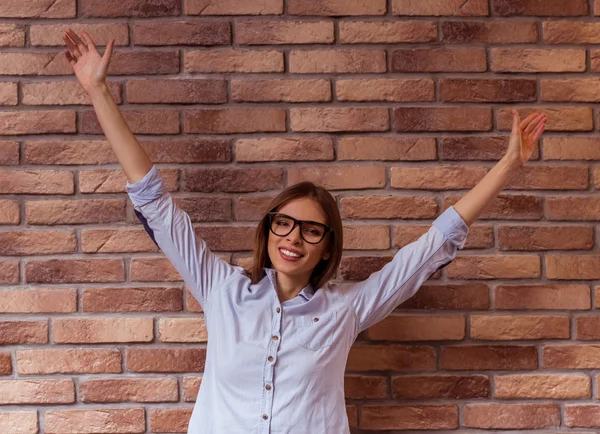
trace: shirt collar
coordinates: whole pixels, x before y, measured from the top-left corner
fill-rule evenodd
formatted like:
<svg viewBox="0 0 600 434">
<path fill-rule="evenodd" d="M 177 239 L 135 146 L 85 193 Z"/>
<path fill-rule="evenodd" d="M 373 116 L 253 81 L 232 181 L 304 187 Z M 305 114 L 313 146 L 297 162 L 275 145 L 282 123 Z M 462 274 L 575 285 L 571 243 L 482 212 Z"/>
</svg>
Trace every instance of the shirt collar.
<svg viewBox="0 0 600 434">
<path fill-rule="evenodd" d="M 314 288 L 312 286 L 309 281 L 308 285 L 303 288 L 298 295 L 306 301 L 309 301 L 313 296 L 315 292 Z M 277 287 L 276 276 L 276 271 L 271 268 L 265 268 L 265 272 L 269 279 L 274 289 Z"/>
</svg>

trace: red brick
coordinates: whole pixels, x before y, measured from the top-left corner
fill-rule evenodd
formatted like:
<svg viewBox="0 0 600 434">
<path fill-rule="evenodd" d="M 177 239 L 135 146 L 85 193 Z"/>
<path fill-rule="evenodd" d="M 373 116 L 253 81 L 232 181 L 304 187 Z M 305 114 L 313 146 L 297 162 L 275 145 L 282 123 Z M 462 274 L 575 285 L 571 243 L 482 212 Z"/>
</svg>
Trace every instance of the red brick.
<svg viewBox="0 0 600 434">
<path fill-rule="evenodd" d="M 581 16 L 589 14 L 588 3 L 586 0 L 572 0 L 567 3 L 560 0 L 549 0 L 545 1 L 535 0 L 495 0 L 493 7 L 493 14 L 501 16 Z"/>
<path fill-rule="evenodd" d="M 121 367 L 121 355 L 119 351 L 115 349 L 43 349 L 41 350 L 17 350 L 16 355 L 17 367 L 19 375 L 30 375 L 71 374 L 116 373 L 122 372 Z"/>
<path fill-rule="evenodd" d="M 97 46 L 105 46 L 110 40 L 115 39 L 115 46 L 125 46 L 129 45 L 129 31 L 126 23 L 115 23 L 85 24 L 69 23 L 69 25 L 63 24 L 50 24 L 30 25 L 30 40 L 32 46 L 58 46 L 62 47 L 66 44 L 62 38 L 62 34 L 69 28 L 78 34 L 85 30 L 91 36 Z"/>
<path fill-rule="evenodd" d="M 431 218 L 437 215 L 438 207 L 433 197 L 426 196 L 347 196 L 340 199 L 340 207 L 342 218 L 362 218 L 391 219 L 395 218 L 406 219 L 416 219 Z"/>
<path fill-rule="evenodd" d="M 204 370 L 206 349 L 202 348 L 174 348 L 170 349 L 166 348 L 129 348 L 126 353 L 126 364 L 128 371 L 141 373 L 146 372 L 201 372 Z"/>
<path fill-rule="evenodd" d="M 549 284 L 542 285 L 500 285 L 495 288 L 495 305 L 496 309 L 525 310 L 541 309 L 556 310 L 587 310 L 591 308 L 590 289 L 588 285 L 574 284 L 559 285 Z"/>
<path fill-rule="evenodd" d="M 385 184 L 385 168 L 381 166 L 319 166 L 301 167 L 297 166 L 288 168 L 288 181 L 289 185 L 304 181 L 309 181 L 319 185 L 329 190 L 346 190 L 376 188 L 382 188 Z"/>
<path fill-rule="evenodd" d="M 425 309 L 448 310 L 488 310 L 490 306 L 489 288 L 483 284 L 443 285 L 430 285 L 424 284 L 414 296 L 399 306 L 400 309 Z"/>
<path fill-rule="evenodd" d="M 600 160 L 600 140 L 594 137 L 548 137 L 543 139 L 544 160 Z"/>
<path fill-rule="evenodd" d="M 208 336 L 204 319 L 200 318 L 160 318 L 158 325 L 158 339 L 162 342 L 207 342 Z"/>
<path fill-rule="evenodd" d="M 246 0 L 242 1 L 238 0 L 184 0 L 184 13 L 187 15 L 279 15 L 283 13 L 283 0 Z"/>
<path fill-rule="evenodd" d="M 527 72 L 531 73 L 542 72 L 582 72 L 586 70 L 586 54 L 585 50 L 577 49 L 554 49 L 532 48 L 523 49 L 513 48 L 492 48 L 490 52 L 491 60 L 491 70 L 494 72 Z"/>
<path fill-rule="evenodd" d="M 314 161 L 321 160 L 330 161 L 334 159 L 333 141 L 329 138 L 323 137 L 291 137 L 289 138 L 271 138 L 249 139 L 239 139 L 236 143 L 236 161 L 243 162 L 276 161 Z"/>
<path fill-rule="evenodd" d="M 600 84 L 600 80 L 595 78 L 577 79 L 572 78 L 568 80 L 560 79 L 555 79 L 541 80 L 542 100 L 545 101 L 572 102 L 596 102 L 600 101 L 600 95 L 595 88 Z"/>
<path fill-rule="evenodd" d="M 76 0 L 34 0 L 26 3 L 4 2 L 0 6 L 0 17 L 7 18 L 76 18 Z"/>
<path fill-rule="evenodd" d="M 130 265 L 130 281 L 139 282 L 179 282 L 183 280 L 172 264 L 165 258 L 148 258 L 136 257 L 131 260 Z"/>
<path fill-rule="evenodd" d="M 478 108 L 472 107 L 438 107 L 434 108 L 424 107 L 404 107 L 394 109 L 393 113 L 394 119 L 394 131 L 401 132 L 436 131 L 488 131 L 492 129 L 492 113 L 491 109 Z"/>
<path fill-rule="evenodd" d="M 291 130 L 297 132 L 323 132 L 366 131 L 385 131 L 389 130 L 389 119 L 388 110 L 384 108 L 338 108 L 331 107 L 329 108 L 294 108 L 290 109 L 290 119 Z"/>
<path fill-rule="evenodd" d="M 51 81 L 53 82 L 22 83 L 22 103 L 26 105 L 92 105 L 91 100 L 78 83 L 73 81 L 63 82 Z M 122 104 L 121 93 L 121 85 L 118 83 L 108 83 L 109 89 L 116 103 Z"/>
<path fill-rule="evenodd" d="M 2 52 L 0 55 L 0 75 L 68 75 L 72 74 L 72 69 L 62 52 L 58 53 L 40 52 Z"/>
<path fill-rule="evenodd" d="M 441 316 L 425 315 L 411 316 L 403 315 L 401 316 L 391 315 L 368 330 L 368 335 L 370 340 L 400 341 L 431 341 L 442 340 L 447 341 L 464 339 L 466 321 L 464 316 L 451 316 L 447 315 Z"/>
<path fill-rule="evenodd" d="M 98 229 L 98 230 L 91 229 L 81 231 L 81 241 L 82 251 L 86 253 L 110 253 L 133 252 L 157 252 L 159 250 L 152 240 L 143 229 L 109 230 Z"/>
<path fill-rule="evenodd" d="M 197 397 L 202 380 L 202 377 L 194 377 L 185 376 L 183 379 L 183 401 L 188 402 L 195 402 Z"/>
<path fill-rule="evenodd" d="M 346 250 L 386 250 L 390 248 L 389 226 L 385 225 L 344 225 L 343 230 L 344 234 L 343 247 Z"/>
<path fill-rule="evenodd" d="M 288 21 L 247 20 L 235 22 L 236 43 L 242 45 L 260 45 L 293 44 L 301 44 L 334 43 L 334 23 L 329 21 Z"/>
<path fill-rule="evenodd" d="M 545 210 L 546 216 L 549 220 L 597 220 L 600 215 L 600 200 L 593 197 L 582 197 L 575 196 L 571 197 L 550 197 L 546 199 L 546 206 Z"/>
<path fill-rule="evenodd" d="M 600 39 L 598 32 L 600 29 L 600 24 L 595 22 L 569 21 L 546 21 L 542 23 L 543 27 L 543 36 L 545 42 L 555 44 L 596 44 L 600 43 Z"/>
<path fill-rule="evenodd" d="M 441 166 L 439 167 L 394 167 L 390 169 L 391 173 L 391 180 L 390 184 L 392 188 L 405 189 L 422 189 L 435 190 L 458 189 L 465 189 L 474 187 L 487 173 L 487 168 L 483 167 L 475 167 Z"/>
<path fill-rule="evenodd" d="M 349 423 L 349 427 L 352 428 L 358 428 L 358 410 L 356 406 L 352 405 L 346 405 L 346 411 Z"/>
<path fill-rule="evenodd" d="M 224 197 L 200 197 L 196 196 L 190 197 L 184 197 L 178 196 L 175 200 L 176 205 L 186 212 L 190 217 L 192 222 L 215 221 L 228 221 L 232 220 L 232 214 L 231 199 Z"/>
<path fill-rule="evenodd" d="M 4 105 L 9 106 L 17 105 L 18 101 L 18 94 L 17 83 L 7 82 L 2 82 L 0 85 L 0 106 Z"/>
<path fill-rule="evenodd" d="M 142 287 L 112 288 L 86 288 L 82 291 L 81 300 L 82 312 L 174 312 L 183 310 L 183 300 L 182 289 L 179 287 L 150 287 L 146 288 Z"/>
<path fill-rule="evenodd" d="M 194 297 L 189 289 L 186 288 L 185 293 L 186 301 L 185 299 L 186 309 L 184 309 L 188 312 L 200 313 L 203 312 L 202 306 L 199 303 Z"/>
<path fill-rule="evenodd" d="M 498 238 L 501 250 L 577 250 L 581 249 L 588 250 L 594 247 L 594 227 L 576 226 L 500 226 L 498 229 Z"/>
<path fill-rule="evenodd" d="M 469 427 L 487 429 L 535 429 L 553 427 L 558 427 L 560 424 L 560 406 L 557 404 L 467 404 L 464 409 L 464 424 Z"/>
<path fill-rule="evenodd" d="M 570 319 L 566 316 L 520 315 L 472 315 L 470 325 L 470 335 L 472 339 L 491 340 L 523 340 L 546 339 L 568 339 L 570 336 Z"/>
<path fill-rule="evenodd" d="M 68 313 L 76 311 L 77 297 L 77 292 L 73 289 L 45 289 L 26 289 L 4 290 L 0 292 L 0 313 Z"/>
<path fill-rule="evenodd" d="M 153 339 L 153 322 L 151 318 L 100 318 L 96 319 L 88 318 L 61 318 L 53 320 L 53 334 L 54 342 L 59 343 L 116 343 L 139 342 L 151 342 Z"/>
<path fill-rule="evenodd" d="M 233 79 L 231 82 L 231 91 L 233 100 L 239 102 L 326 102 L 331 101 L 332 97 L 331 92 L 331 85 L 329 80 L 319 79 L 308 79 L 304 80 L 300 79 L 289 80 L 285 79 L 263 79 L 245 80 Z"/>
<path fill-rule="evenodd" d="M 397 15 L 424 16 L 489 16 L 489 10 L 488 2 L 484 0 L 472 0 L 465 2 L 462 0 L 448 0 L 441 2 L 437 0 L 423 0 L 416 2 L 409 0 L 392 0 L 392 14 Z"/>
<path fill-rule="evenodd" d="M 546 274 L 549 279 L 562 280 L 569 280 L 573 279 L 582 280 L 596 280 L 600 274 L 600 256 L 596 255 L 579 255 L 557 254 L 546 255 Z"/>
<path fill-rule="evenodd" d="M 11 200 L 0 200 L 0 224 L 18 224 L 20 221 L 20 206 L 18 202 Z"/>
<path fill-rule="evenodd" d="M 76 132 L 76 116 L 74 111 L 52 110 L 54 111 L 33 111 L 11 112 L 0 112 L 0 135 L 17 135 L 63 133 L 72 133 Z M 2 63 L 0 58 L 0 64 Z"/>
<path fill-rule="evenodd" d="M 65 230 L 55 231 L 23 231 L 12 230 L 8 231 L 0 231 L 0 255 L 7 256 L 35 255 L 65 253 L 71 253 L 76 251 L 77 247 L 77 240 L 74 232 Z"/>
<path fill-rule="evenodd" d="M 340 266 L 340 274 L 343 279 L 353 281 L 366 279 L 373 273 L 380 270 L 385 265 L 393 259 L 392 256 L 346 256 L 342 258 Z"/>
<path fill-rule="evenodd" d="M 540 219 L 542 215 L 542 200 L 540 197 L 521 195 L 514 195 L 502 194 L 493 200 L 479 218 L 483 220 L 487 219 L 528 220 Z M 443 207 L 445 209 L 454 204 L 461 198 L 457 196 L 445 196 Z"/>
<path fill-rule="evenodd" d="M 537 369 L 538 365 L 537 347 L 531 346 L 470 346 L 447 346 L 442 349 L 441 358 L 441 368 L 448 370 L 532 370 Z"/>
<path fill-rule="evenodd" d="M 434 371 L 436 368 L 436 362 L 435 351 L 432 347 L 420 346 L 403 346 L 399 345 L 391 346 L 377 346 L 375 345 L 363 346 L 354 345 L 351 349 L 349 355 L 346 369 L 349 371 L 383 371 L 389 370 L 398 371 Z"/>
<path fill-rule="evenodd" d="M 10 375 L 12 372 L 12 365 L 11 354 L 9 353 L 0 353 L 0 375 Z M 1 417 L 0 415 L 0 419 L 1 421 Z"/>
<path fill-rule="evenodd" d="M 600 317 L 594 316 L 581 316 L 576 318 L 577 338 L 579 340 L 597 340 L 600 335 Z"/>
<path fill-rule="evenodd" d="M 371 15 L 384 15 L 387 9 L 385 0 L 374 0 L 367 2 L 359 0 L 288 0 L 288 13 L 292 15 L 340 16 Z"/>
<path fill-rule="evenodd" d="M 351 375 L 346 375 L 344 380 L 345 394 L 346 399 L 385 399 L 387 394 L 387 383 L 385 377 L 373 376 Z"/>
<path fill-rule="evenodd" d="M 541 274 L 541 268 L 540 257 L 536 255 L 509 255 L 493 256 L 489 255 L 469 256 L 458 256 L 447 268 L 447 274 L 450 279 L 514 279 L 539 278 Z"/>
<path fill-rule="evenodd" d="M 430 21 L 398 21 L 394 22 L 378 21 L 339 21 L 339 30 L 340 34 L 339 39 L 341 43 L 422 43 L 435 42 L 437 37 L 437 28 L 435 23 Z"/>
<path fill-rule="evenodd" d="M 192 412 L 192 408 L 179 408 L 177 409 L 154 409 L 150 410 L 150 429 L 155 432 L 182 433 L 186 433 L 188 430 L 188 425 Z"/>
<path fill-rule="evenodd" d="M 51 284 L 74 283 L 121 282 L 124 280 L 124 272 L 123 261 L 120 259 L 51 259 L 45 260 L 29 261 L 26 265 L 26 279 L 28 283 L 46 283 Z"/>
<path fill-rule="evenodd" d="M 283 187 L 283 173 L 281 169 L 277 168 L 246 168 L 238 167 L 234 168 L 210 169 L 183 169 L 184 191 L 217 192 L 242 192 L 263 191 L 277 189 Z"/>
<path fill-rule="evenodd" d="M 244 50 L 224 49 L 222 50 L 184 51 L 184 68 L 187 73 L 219 73 L 232 72 L 249 73 L 272 72 L 284 72 L 284 57 L 283 52 L 274 50 Z"/>
<path fill-rule="evenodd" d="M 490 394 L 490 381 L 488 377 L 484 375 L 459 376 L 455 375 L 411 375 L 392 377 L 392 389 L 393 397 L 397 399 L 463 399 L 488 398 Z"/>
<path fill-rule="evenodd" d="M 53 410 L 45 412 L 45 433 L 52 434 L 101 433 L 119 432 L 123 434 L 136 433 L 143 433 L 145 430 L 145 412 L 143 408 L 103 408 L 99 409 L 71 410 Z"/>
<path fill-rule="evenodd" d="M 376 137 L 341 137 L 338 142 L 337 158 L 341 161 L 345 160 L 394 161 L 415 161 L 436 160 L 437 151 L 435 139 L 431 138 Z"/>
<path fill-rule="evenodd" d="M 81 5 L 80 15 L 87 18 L 92 17 L 137 17 L 141 18 L 171 16 L 178 16 L 181 12 L 181 2 L 174 0 L 162 0 L 158 1 L 154 0 L 105 0 L 101 2 L 90 0 L 84 0 Z"/>
<path fill-rule="evenodd" d="M 74 193 L 73 173 L 68 171 L 42 170 L 13 170 L 4 172 L 9 175 L 5 177 L 2 187 L 0 187 L 0 194 L 36 194 L 40 195 L 44 194 L 49 195 L 59 194 L 68 195 Z"/>
<path fill-rule="evenodd" d="M 368 430 L 393 430 L 398 429 L 405 430 L 414 429 L 423 430 L 421 429 L 449 430 L 458 428 L 459 423 L 458 418 L 458 406 L 451 404 L 435 405 L 430 405 L 363 405 L 361 411 L 360 428 Z"/>
<path fill-rule="evenodd" d="M 591 66 L 591 70 L 592 72 L 596 72 L 600 71 L 600 50 L 590 50 Z M 597 7 L 597 10 L 600 10 L 600 7 Z"/>
<path fill-rule="evenodd" d="M 566 426 L 571 427 L 595 428 L 600 427 L 600 419 L 599 415 L 600 405 L 565 405 L 564 421 Z"/>
<path fill-rule="evenodd" d="M 256 227 L 253 225 L 249 226 L 235 226 L 209 227 L 203 226 L 195 228 L 195 232 L 197 236 L 205 241 L 210 249 L 214 251 L 248 251 L 253 249 L 254 234 Z"/>
<path fill-rule="evenodd" d="M 48 343 L 48 321 L 0 321 L 0 345 L 40 344 Z"/>
<path fill-rule="evenodd" d="M 13 434 L 35 434 L 39 433 L 38 415 L 37 411 L 14 411 L 10 412 L 4 411 L 6 412 L 0 412 L 0 431 Z"/>
<path fill-rule="evenodd" d="M 90 379 L 82 383 L 79 387 L 79 393 L 81 401 L 87 403 L 144 402 L 176 402 L 178 399 L 178 383 L 176 378 L 151 378 L 147 379 L 137 378 L 135 379 L 127 378 L 113 379 Z"/>
<path fill-rule="evenodd" d="M 17 24 L 8 24 L 0 24 L 0 47 L 25 47 L 25 26 Z"/>
<path fill-rule="evenodd" d="M 495 161 L 499 160 L 505 155 L 508 145 L 508 138 L 505 136 L 454 136 L 450 137 L 442 137 L 440 142 L 441 144 L 441 158 L 444 160 L 468 160 L 486 160 Z M 535 160 L 539 159 L 539 147 L 536 146 L 530 159 Z"/>
<path fill-rule="evenodd" d="M 131 80 L 127 83 L 126 92 L 126 98 L 129 103 L 145 104 L 154 103 L 180 103 L 184 104 L 199 103 L 223 103 L 227 101 L 227 97 L 226 82 L 223 80 L 185 79 L 169 80 L 146 80 Z"/>
<path fill-rule="evenodd" d="M 226 45 L 231 44 L 231 33 L 230 24 L 226 22 L 169 21 L 161 22 L 153 21 L 147 22 L 142 21 L 133 23 L 133 43 L 137 46 L 185 45 L 205 46 Z"/>
<path fill-rule="evenodd" d="M 341 101 L 396 101 L 400 102 L 427 101 L 433 101 L 435 97 L 434 81 L 430 79 L 349 79 L 345 80 L 338 80 L 336 86 L 337 98 Z"/>
<path fill-rule="evenodd" d="M 7 261 L 0 261 L 0 284 L 15 284 L 19 283 L 19 263 L 15 261 L 5 260 Z"/>
<path fill-rule="evenodd" d="M 9 141 L 0 141 L 0 165 L 18 165 L 20 158 L 20 146 L 19 142 Z"/>
<path fill-rule="evenodd" d="M 123 117 L 134 134 L 176 134 L 180 132 L 179 111 L 175 109 L 156 109 L 134 110 L 128 109 L 122 111 Z M 86 111 L 81 114 L 81 119 L 82 123 L 81 132 L 85 134 L 103 134 L 103 131 L 98 121 L 94 111 Z"/>
<path fill-rule="evenodd" d="M 268 206 L 274 197 L 273 195 L 261 196 L 252 196 L 244 195 L 246 196 L 241 196 L 236 200 L 235 207 L 235 220 L 242 221 L 257 221 L 262 219 L 268 211 Z"/>
<path fill-rule="evenodd" d="M 485 50 L 478 48 L 417 48 L 413 49 L 401 49 L 392 51 L 391 66 L 391 72 L 483 72 L 487 70 L 487 56 Z"/>
<path fill-rule="evenodd" d="M 70 404 L 75 402 L 75 390 L 73 380 L 29 380 L 10 380 L 0 381 L 0 404 L 9 405 L 54 404 Z"/>
<path fill-rule="evenodd" d="M 152 51 L 117 51 L 113 53 L 108 71 L 108 75 L 135 75 L 174 74 L 179 72 L 180 68 L 180 59 L 179 52 L 171 50 L 167 51 L 154 50 Z"/>
<path fill-rule="evenodd" d="M 600 346 L 591 344 L 585 345 L 547 345 L 543 347 L 543 367 L 550 369 L 597 369 L 600 365 L 599 358 L 600 350 Z"/>
<path fill-rule="evenodd" d="M 184 130 L 186 133 L 205 134 L 228 134 L 262 132 L 282 132 L 286 130 L 286 112 L 282 109 L 277 109 L 237 108 L 235 109 L 186 109 L 184 112 Z"/>
<path fill-rule="evenodd" d="M 535 22 L 521 21 L 516 22 L 504 21 L 493 22 L 487 21 L 446 21 L 440 23 L 440 40 L 444 43 L 472 43 L 495 44 L 528 43 L 536 43 L 538 39 L 538 30 Z"/>
<path fill-rule="evenodd" d="M 549 374 L 528 374 L 526 375 L 503 375 L 494 377 L 495 389 L 495 398 L 504 399 L 582 399 L 591 397 L 591 381 L 589 376 L 585 375 Z"/>
<path fill-rule="evenodd" d="M 45 225 L 68 224 L 105 223 L 121 221 L 125 221 L 126 211 L 126 201 L 119 199 L 79 199 L 77 200 L 44 200 L 30 201 L 26 202 L 26 219 L 28 224 L 41 224 Z"/>
<path fill-rule="evenodd" d="M 536 101 L 536 80 L 529 80 L 521 79 L 517 80 L 505 79 L 476 79 L 444 78 L 439 80 L 439 84 L 440 100 L 446 102 L 511 102 Z"/>
<path fill-rule="evenodd" d="M 292 50 L 289 55 L 289 72 L 294 73 L 379 73 L 386 72 L 386 52 L 382 50 L 372 49 L 367 50 L 363 49 L 330 49 L 326 50 Z"/>
</svg>

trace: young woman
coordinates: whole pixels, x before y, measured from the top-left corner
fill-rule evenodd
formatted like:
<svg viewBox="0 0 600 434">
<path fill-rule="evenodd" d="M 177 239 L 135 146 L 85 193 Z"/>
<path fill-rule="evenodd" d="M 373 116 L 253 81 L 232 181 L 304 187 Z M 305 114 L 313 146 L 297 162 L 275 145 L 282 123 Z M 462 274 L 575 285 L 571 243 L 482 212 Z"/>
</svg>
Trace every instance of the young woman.
<svg viewBox="0 0 600 434">
<path fill-rule="evenodd" d="M 507 181 L 529 158 L 544 129 L 546 116 L 533 114 L 520 123 L 517 111 L 513 112 L 512 132 L 506 154 L 475 188 L 436 219 L 428 232 L 417 241 L 401 249 L 390 263 L 365 281 L 344 287 L 327 282 L 337 271 L 342 252 L 342 224 L 336 202 L 327 191 L 310 183 L 302 183 L 289 187 L 274 199 L 257 228 L 253 267 L 247 271 L 224 262 L 210 251 L 203 240 L 196 238 L 189 216 L 175 205 L 156 169 L 125 123 L 106 86 L 105 78 L 113 46 L 112 40 L 101 57 L 88 33 L 82 33 L 83 40 L 70 30 L 63 37 L 69 49 L 65 52 L 81 85 L 90 97 L 104 132 L 128 178 L 127 189 L 136 211 L 149 233 L 183 278 L 203 308 L 209 336 L 206 365 L 202 384 L 189 426 L 190 434 L 306 433 L 349 434 L 344 397 L 344 374 L 348 353 L 358 334 L 383 319 L 405 300 L 412 296 L 430 275 L 453 260 L 458 249 L 462 248 L 470 225 L 501 190 Z"/>
</svg>

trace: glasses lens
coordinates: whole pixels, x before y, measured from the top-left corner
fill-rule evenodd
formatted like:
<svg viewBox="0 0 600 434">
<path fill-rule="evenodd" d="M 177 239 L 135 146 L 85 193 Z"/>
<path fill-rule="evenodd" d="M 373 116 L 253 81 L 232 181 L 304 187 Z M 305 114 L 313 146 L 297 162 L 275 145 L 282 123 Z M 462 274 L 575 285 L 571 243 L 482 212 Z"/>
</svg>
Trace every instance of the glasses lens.
<svg viewBox="0 0 600 434">
<path fill-rule="evenodd" d="M 325 228 L 319 225 L 307 223 L 303 223 L 302 228 L 302 236 L 304 240 L 310 243 L 317 243 L 321 241 L 323 237 L 325 232 Z"/>
<path fill-rule="evenodd" d="M 271 229 L 273 233 L 280 236 L 284 236 L 291 232 L 294 225 L 294 221 L 289 218 L 279 215 L 273 215 L 271 221 Z"/>
</svg>

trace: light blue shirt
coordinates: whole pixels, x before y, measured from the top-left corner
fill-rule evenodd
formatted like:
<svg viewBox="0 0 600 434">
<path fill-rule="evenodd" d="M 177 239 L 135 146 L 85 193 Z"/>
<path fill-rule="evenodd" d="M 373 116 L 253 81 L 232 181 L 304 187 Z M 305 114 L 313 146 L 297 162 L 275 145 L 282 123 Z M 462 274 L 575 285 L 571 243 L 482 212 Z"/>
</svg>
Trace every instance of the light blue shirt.
<svg viewBox="0 0 600 434">
<path fill-rule="evenodd" d="M 282 302 L 277 297 L 275 271 L 267 268 L 265 278 L 253 285 L 242 268 L 230 265 L 211 252 L 204 241 L 195 236 L 194 229 L 189 216 L 175 205 L 155 167 L 139 182 L 127 185 L 127 190 L 138 215 L 155 241 L 180 274 L 195 297 L 203 307 L 208 334 L 207 357 L 202 383 L 189 425 L 188 434 L 349 434 L 344 395 L 344 376 L 348 353 L 359 333 L 383 319 L 401 303 L 413 295 L 425 280 L 455 257 L 457 249 L 462 248 L 468 231 L 466 224 L 452 207 L 436 219 L 429 231 L 417 241 L 401 249 L 391 262 L 362 282 L 350 284 L 329 283 L 317 290 L 307 285 L 294 299 Z"/>
</svg>

